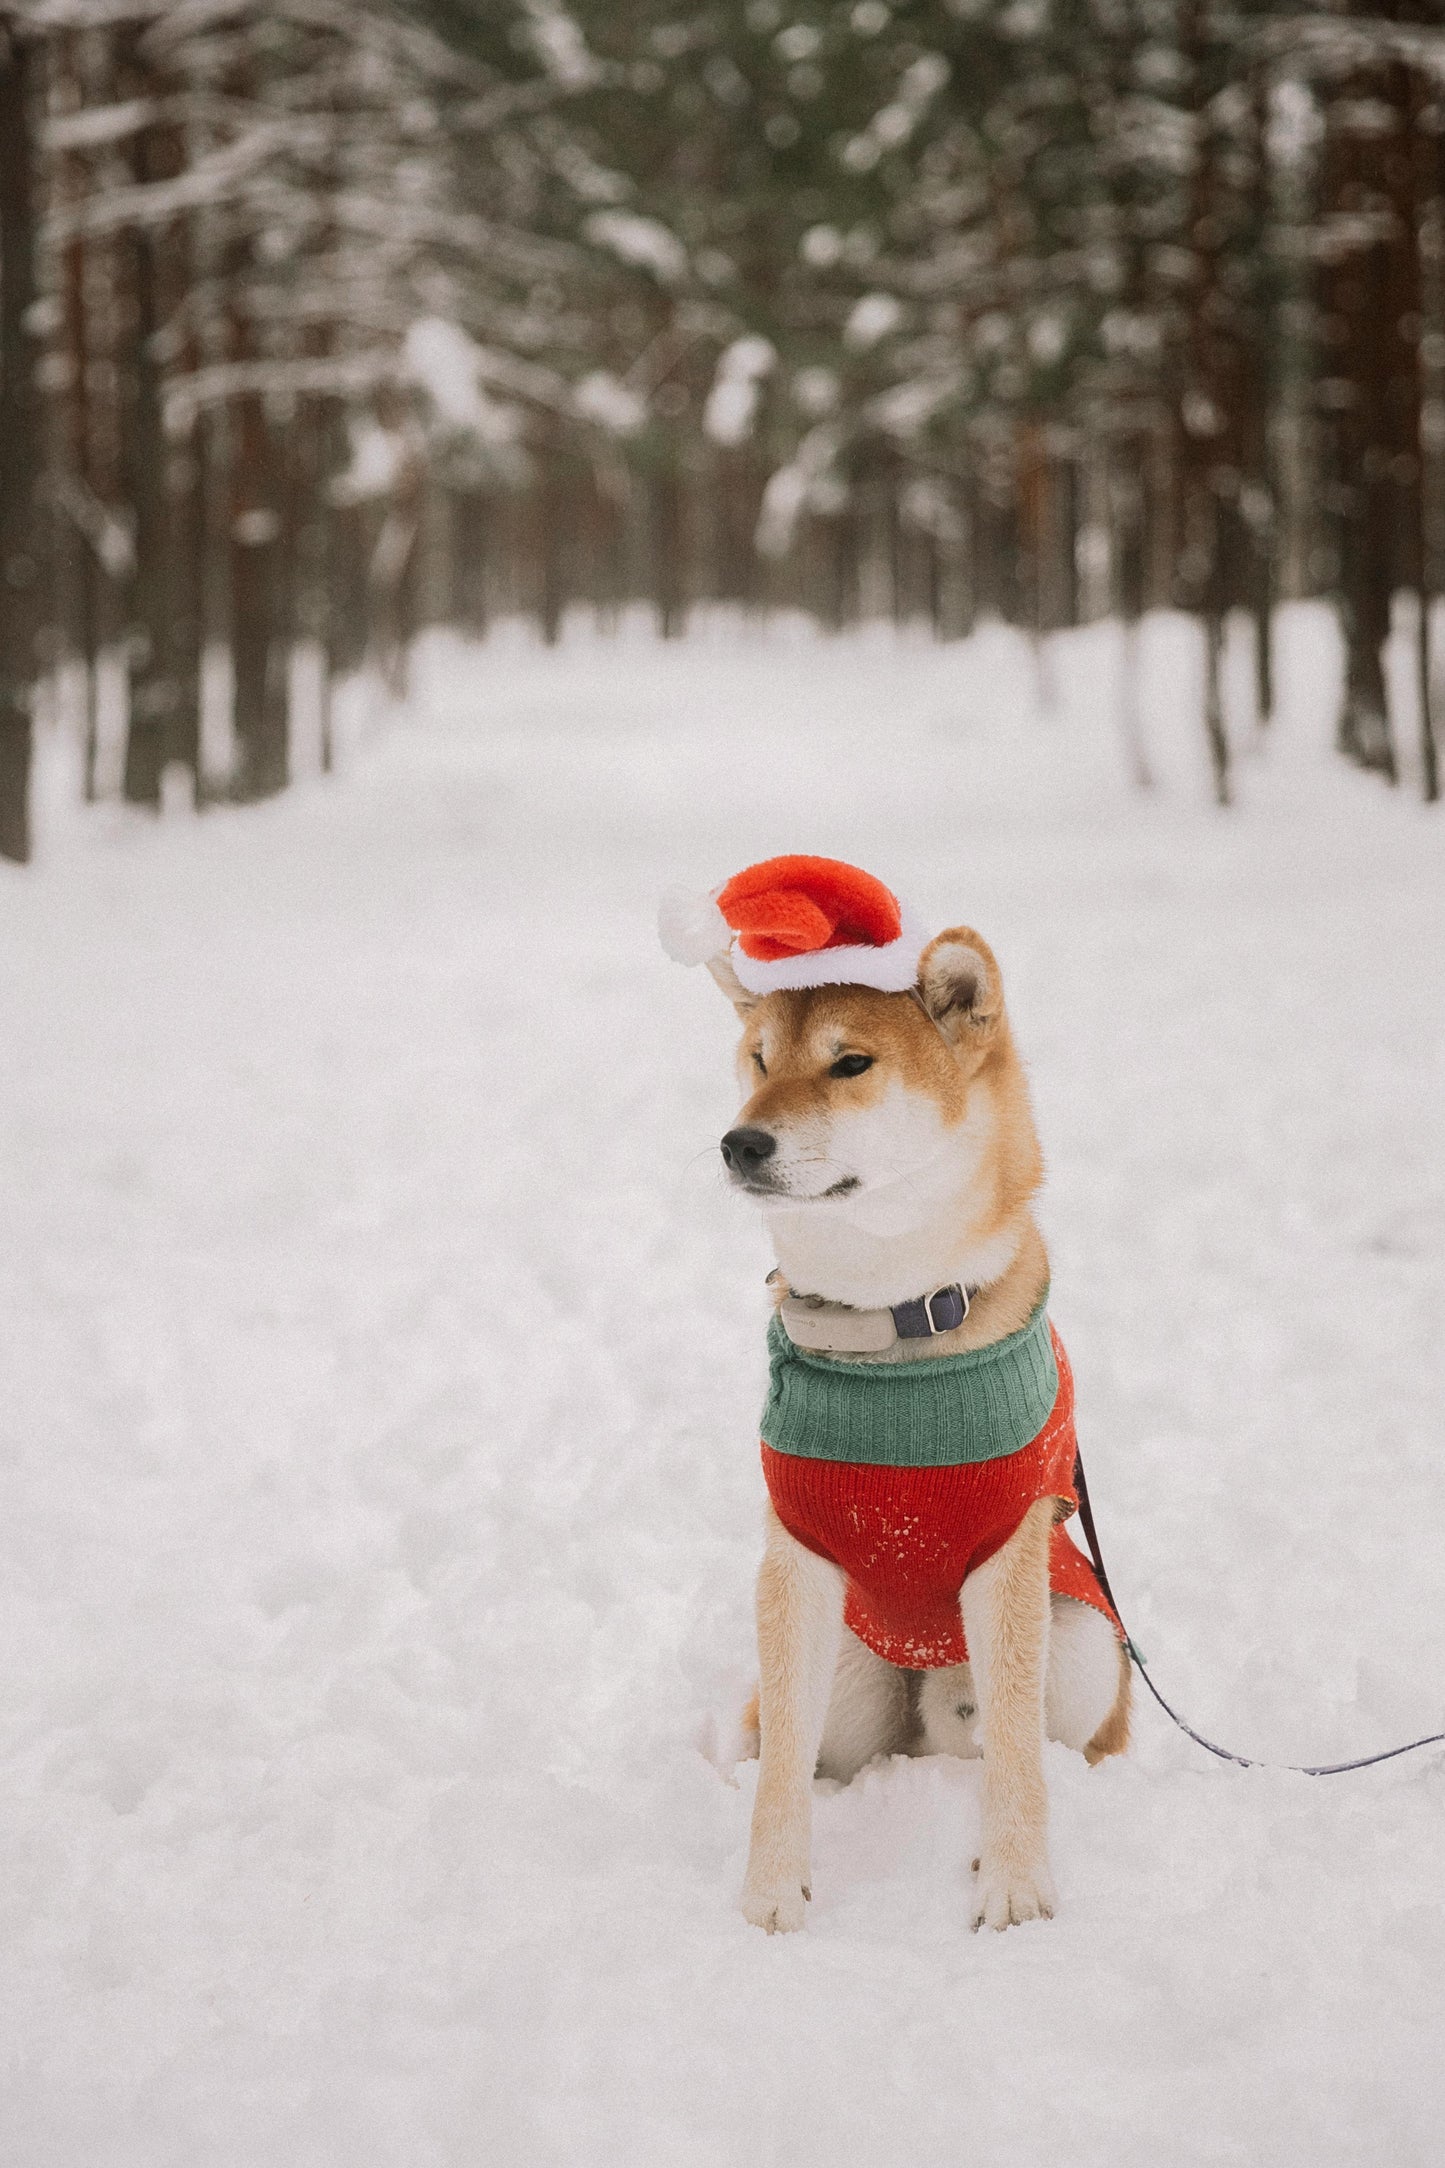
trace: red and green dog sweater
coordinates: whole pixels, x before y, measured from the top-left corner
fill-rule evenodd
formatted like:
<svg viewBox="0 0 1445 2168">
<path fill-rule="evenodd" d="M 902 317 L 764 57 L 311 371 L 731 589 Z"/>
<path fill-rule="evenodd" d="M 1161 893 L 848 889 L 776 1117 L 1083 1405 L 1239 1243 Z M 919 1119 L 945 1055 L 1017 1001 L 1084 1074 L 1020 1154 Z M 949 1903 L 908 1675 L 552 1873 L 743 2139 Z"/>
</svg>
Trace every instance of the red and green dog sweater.
<svg viewBox="0 0 1445 2168">
<path fill-rule="evenodd" d="M 1068 1359 L 1046 1316 L 1046 1295 L 1024 1328 L 993 1345 L 955 1355 L 884 1364 L 842 1360 L 797 1348 L 776 1315 L 769 1328 L 770 1384 L 761 1427 L 763 1472 L 779 1520 L 800 1543 L 838 1566 L 846 1577 L 845 1624 L 879 1656 L 900 1667 L 928 1670 L 967 1660 L 959 1597 L 965 1577 L 1004 1545 L 1036 1501 L 1049 1496 L 1075 1510 L 1074 1385 Z M 1088 1561 L 1058 1524 L 1051 1535 L 1050 1578 L 1052 1590 L 1089 1603 L 1120 1627 Z"/>
</svg>

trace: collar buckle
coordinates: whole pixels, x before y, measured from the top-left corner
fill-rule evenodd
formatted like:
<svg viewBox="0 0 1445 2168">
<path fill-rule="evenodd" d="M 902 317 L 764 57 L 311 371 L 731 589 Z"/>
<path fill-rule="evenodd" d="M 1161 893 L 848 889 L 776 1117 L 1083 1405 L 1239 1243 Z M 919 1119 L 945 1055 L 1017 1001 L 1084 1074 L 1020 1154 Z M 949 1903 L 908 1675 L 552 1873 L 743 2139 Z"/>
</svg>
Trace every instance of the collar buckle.
<svg viewBox="0 0 1445 2168">
<path fill-rule="evenodd" d="M 924 1299 L 931 1332 L 935 1335 L 957 1329 L 966 1319 L 972 1306 L 969 1291 L 956 1282 L 937 1290 Z"/>
<path fill-rule="evenodd" d="M 958 1283 L 950 1283 L 926 1295 L 895 1306 L 892 1312 L 899 1338 L 911 1339 L 937 1336 L 957 1329 L 968 1316 L 971 1305 L 970 1293 Z"/>
</svg>

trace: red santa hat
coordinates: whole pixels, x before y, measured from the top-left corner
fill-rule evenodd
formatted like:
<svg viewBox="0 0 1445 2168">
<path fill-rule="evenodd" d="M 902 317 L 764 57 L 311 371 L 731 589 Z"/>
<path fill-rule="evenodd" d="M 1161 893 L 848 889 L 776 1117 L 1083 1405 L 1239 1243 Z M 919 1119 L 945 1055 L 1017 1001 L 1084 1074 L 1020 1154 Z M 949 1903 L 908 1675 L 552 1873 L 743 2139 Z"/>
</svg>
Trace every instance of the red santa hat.
<svg viewBox="0 0 1445 2168">
<path fill-rule="evenodd" d="M 795 854 L 768 860 L 744 870 L 708 896 L 673 889 L 664 897 L 658 916 L 662 945 L 676 961 L 696 965 L 727 955 L 744 990 L 758 995 L 837 984 L 863 985 L 885 992 L 906 992 L 916 983 L 919 960 L 929 937 L 921 924 L 878 879 L 846 862 Z"/>
</svg>

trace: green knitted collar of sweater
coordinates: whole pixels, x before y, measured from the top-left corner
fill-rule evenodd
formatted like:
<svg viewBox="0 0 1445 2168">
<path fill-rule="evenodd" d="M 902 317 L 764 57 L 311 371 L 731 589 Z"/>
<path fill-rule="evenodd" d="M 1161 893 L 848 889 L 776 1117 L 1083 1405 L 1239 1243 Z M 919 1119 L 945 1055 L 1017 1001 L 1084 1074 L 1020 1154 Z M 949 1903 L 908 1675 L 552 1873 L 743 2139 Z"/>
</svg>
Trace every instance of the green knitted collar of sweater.
<svg viewBox="0 0 1445 2168">
<path fill-rule="evenodd" d="M 1026 1325 L 989 1346 L 959 1354 L 884 1364 L 851 1362 L 798 1349 L 775 1314 L 768 1330 L 770 1377 L 761 1428 L 762 1440 L 776 1452 L 798 1456 L 901 1467 L 945 1466 L 1000 1458 L 1022 1449 L 1042 1431 L 1058 1395 L 1058 1372 L 1046 1310 L 1047 1289 Z"/>
</svg>

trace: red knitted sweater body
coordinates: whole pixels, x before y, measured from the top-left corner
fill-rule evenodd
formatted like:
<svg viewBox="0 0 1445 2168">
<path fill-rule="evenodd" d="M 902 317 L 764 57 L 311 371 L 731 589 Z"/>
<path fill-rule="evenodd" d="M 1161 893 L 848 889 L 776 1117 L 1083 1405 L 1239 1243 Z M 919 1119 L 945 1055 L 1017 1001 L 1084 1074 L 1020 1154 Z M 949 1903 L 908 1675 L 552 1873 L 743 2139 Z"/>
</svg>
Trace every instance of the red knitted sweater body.
<svg viewBox="0 0 1445 2168">
<path fill-rule="evenodd" d="M 1018 1451 L 987 1460 L 916 1468 L 830 1460 L 761 1448 L 766 1486 L 780 1521 L 801 1544 L 838 1566 L 846 1577 L 845 1624 L 879 1656 L 899 1667 L 926 1669 L 958 1664 L 968 1657 L 959 1604 L 963 1580 L 1009 1540 L 1037 1499 L 1056 1498 L 1065 1517 L 1078 1506 L 1072 1478 L 1076 1455 L 1072 1372 L 1057 1334 L 1052 1335 L 1059 1381 L 1054 1407 L 1039 1433 Z M 1120 1627 L 1089 1563 L 1059 1524 L 1051 1531 L 1050 1580 L 1052 1591 L 1089 1603 Z"/>
</svg>

